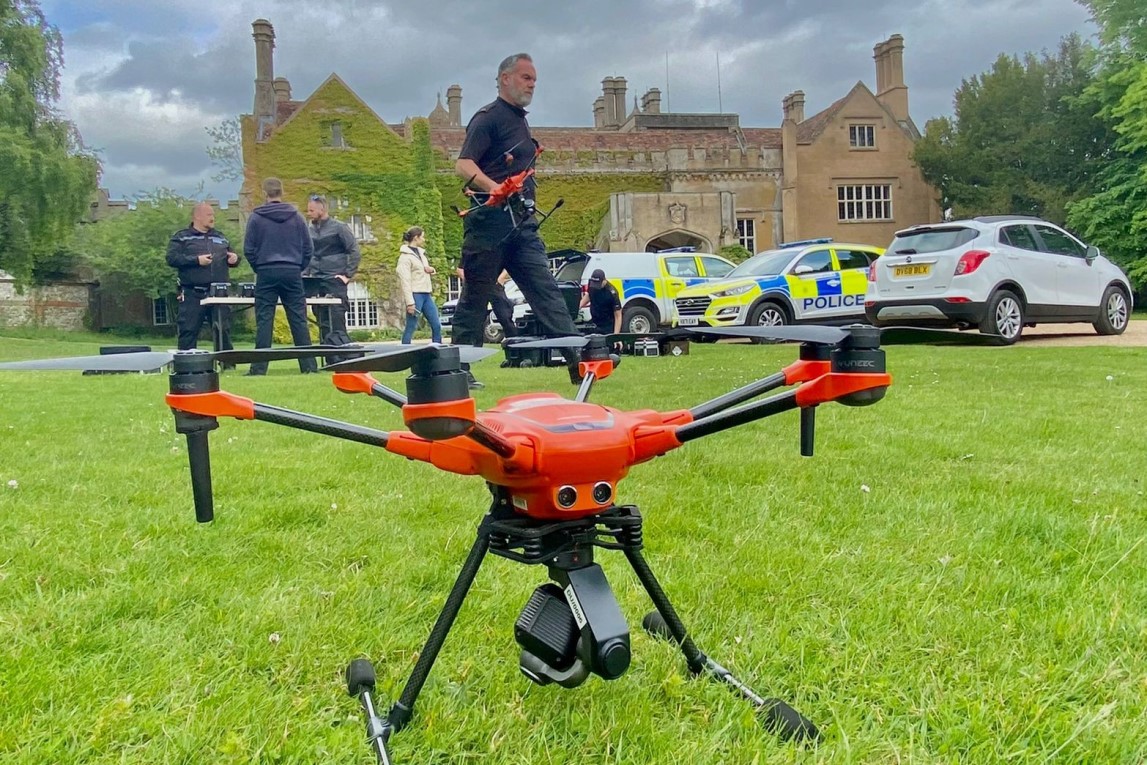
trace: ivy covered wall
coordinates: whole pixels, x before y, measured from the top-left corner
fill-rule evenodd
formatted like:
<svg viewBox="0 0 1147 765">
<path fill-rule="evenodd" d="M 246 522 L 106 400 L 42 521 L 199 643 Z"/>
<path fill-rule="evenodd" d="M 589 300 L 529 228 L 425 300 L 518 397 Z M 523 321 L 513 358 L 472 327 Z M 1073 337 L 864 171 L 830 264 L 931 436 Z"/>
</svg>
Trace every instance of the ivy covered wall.
<svg viewBox="0 0 1147 765">
<path fill-rule="evenodd" d="M 434 183 L 435 158 L 429 142 L 429 129 L 424 119 L 413 122 L 410 143 L 389 128 L 336 76 L 331 77 L 285 122 L 264 141 L 256 143 L 254 121 L 246 116 L 243 121 L 244 187 L 253 207 L 262 200 L 261 183 L 265 177 L 279 177 L 284 183 L 284 199 L 304 210 L 308 196 L 317 192 L 326 196 L 333 215 L 346 222 L 351 215 L 363 216 L 377 241 L 362 244 L 362 263 L 357 277 L 382 304 L 389 323 L 397 325 L 401 318 L 395 306 L 396 281 L 394 270 L 403 231 L 415 224 L 427 230 L 428 254 L 434 266 L 446 268 L 443 244 L 441 196 Z M 435 286 L 445 292 L 444 279 Z"/>
</svg>

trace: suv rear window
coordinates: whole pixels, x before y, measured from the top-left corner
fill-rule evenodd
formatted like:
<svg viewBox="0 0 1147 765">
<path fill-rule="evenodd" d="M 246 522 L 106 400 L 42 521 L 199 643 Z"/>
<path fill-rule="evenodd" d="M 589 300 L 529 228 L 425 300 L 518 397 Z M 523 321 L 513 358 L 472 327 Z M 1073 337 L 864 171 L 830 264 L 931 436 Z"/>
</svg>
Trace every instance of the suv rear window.
<svg viewBox="0 0 1147 765">
<path fill-rule="evenodd" d="M 583 273 L 588 262 L 587 258 L 579 258 L 566 263 L 560 268 L 555 277 L 558 282 L 581 282 Z"/>
<path fill-rule="evenodd" d="M 954 249 L 974 240 L 981 233 L 976 229 L 956 226 L 949 228 L 934 228 L 922 230 L 910 231 L 896 237 L 888 248 L 889 252 L 893 254 L 919 254 L 937 252 Z"/>
</svg>

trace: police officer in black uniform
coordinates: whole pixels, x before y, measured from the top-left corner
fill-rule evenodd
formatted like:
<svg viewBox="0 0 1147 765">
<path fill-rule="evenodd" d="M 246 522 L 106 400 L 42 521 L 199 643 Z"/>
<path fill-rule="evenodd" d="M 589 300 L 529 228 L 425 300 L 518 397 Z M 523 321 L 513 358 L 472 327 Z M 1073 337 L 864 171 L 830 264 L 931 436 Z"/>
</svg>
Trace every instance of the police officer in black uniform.
<svg viewBox="0 0 1147 765">
<path fill-rule="evenodd" d="M 587 291 L 580 302 L 582 307 L 589 306 L 591 319 L 596 331 L 601 334 L 616 334 L 620 332 L 622 316 L 622 307 L 619 295 L 616 288 L 606 280 L 604 270 L 595 268 L 590 277 Z"/>
<path fill-rule="evenodd" d="M 470 121 L 455 169 L 475 193 L 465 220 L 460 264 L 465 276 L 453 323 L 453 344 L 481 345 L 486 317 L 499 274 L 505 269 L 521 290 L 547 336 L 578 335 L 572 316 L 548 267 L 545 246 L 538 233 L 538 221 L 532 214 L 535 197 L 533 177 L 527 180 L 520 198 L 512 199 L 507 205 L 481 206 L 485 195 L 506 179 L 531 167 L 538 149 L 531 136 L 525 109 L 531 102 L 536 81 L 536 71 L 530 55 L 521 53 L 507 57 L 498 67 L 498 99 L 480 109 Z M 569 352 L 571 380 L 577 380 L 577 353 Z M 482 387 L 471 375 L 471 387 Z"/>
<path fill-rule="evenodd" d="M 196 348 L 199 334 L 204 323 L 211 324 L 212 306 L 201 306 L 201 300 L 208 296 L 211 283 L 230 281 L 229 269 L 237 266 L 240 260 L 224 235 L 214 228 L 214 210 L 208 203 L 199 203 L 193 209 L 191 225 L 175 233 L 170 239 L 166 255 L 167 264 L 178 270 L 178 349 L 185 350 Z M 232 349 L 230 337 L 230 312 L 228 306 L 215 306 L 219 312 L 222 329 L 221 349 Z"/>
</svg>

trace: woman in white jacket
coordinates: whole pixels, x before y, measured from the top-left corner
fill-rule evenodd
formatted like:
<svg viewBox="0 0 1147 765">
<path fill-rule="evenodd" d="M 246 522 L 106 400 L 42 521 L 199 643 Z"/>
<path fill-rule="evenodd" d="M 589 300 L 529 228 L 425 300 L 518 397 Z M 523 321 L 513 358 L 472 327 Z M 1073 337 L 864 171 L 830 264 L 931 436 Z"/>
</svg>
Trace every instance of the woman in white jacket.
<svg viewBox="0 0 1147 765">
<path fill-rule="evenodd" d="M 416 226 L 407 230 L 404 234 L 396 269 L 401 290 L 405 300 L 406 314 L 406 323 L 401 343 L 410 345 L 420 315 L 425 317 L 431 329 L 433 343 L 442 343 L 441 326 L 437 307 L 433 298 L 431 277 L 436 271 L 430 264 L 424 249 L 425 238 L 423 229 Z"/>
</svg>

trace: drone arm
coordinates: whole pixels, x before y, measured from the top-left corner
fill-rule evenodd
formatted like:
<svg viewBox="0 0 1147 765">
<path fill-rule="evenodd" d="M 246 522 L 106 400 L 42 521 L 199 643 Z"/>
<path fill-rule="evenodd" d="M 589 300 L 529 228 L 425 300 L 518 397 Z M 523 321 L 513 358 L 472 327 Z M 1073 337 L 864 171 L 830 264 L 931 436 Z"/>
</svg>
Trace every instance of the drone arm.
<svg viewBox="0 0 1147 765">
<path fill-rule="evenodd" d="M 255 403 L 254 408 L 254 419 L 262 421 L 286 426 L 375 446 L 387 447 L 389 437 L 387 432 L 273 406 Z"/>
<path fill-rule="evenodd" d="M 407 431 L 393 431 L 388 434 L 387 451 L 411 459 L 429 463 L 444 471 L 462 475 L 484 474 L 483 468 L 497 469 L 500 473 L 526 475 L 536 468 L 536 455 L 529 445 L 511 441 L 479 423 L 475 423 L 475 428 L 468 433 L 466 438 L 455 438 L 444 440 L 431 440 Z M 514 451 L 509 455 L 502 454 L 511 446 Z"/>
<path fill-rule="evenodd" d="M 886 373 L 829 373 L 803 384 L 794 391 L 797 405 L 803 408 L 834 401 L 847 405 L 865 405 L 874 403 L 882 398 L 885 390 L 891 383 L 891 376 Z"/>
<path fill-rule="evenodd" d="M 695 419 L 701 419 L 747 401 L 763 393 L 793 383 L 783 371 L 756 381 L 716 398 L 693 407 L 690 411 Z"/>
<path fill-rule="evenodd" d="M 826 360 L 812 360 L 800 359 L 782 370 L 785 380 L 785 385 L 792 385 L 813 380 L 831 371 L 831 363 Z"/>
<path fill-rule="evenodd" d="M 400 407 L 406 405 L 408 399 L 401 394 L 381 384 L 368 373 L 344 372 L 337 372 L 333 374 L 332 382 L 337 389 L 345 393 L 365 393 L 376 397 Z"/>
<path fill-rule="evenodd" d="M 499 456 L 508 459 L 513 457 L 517 451 L 517 445 L 494 430 L 476 420 L 472 430 L 466 435 L 474 442 L 492 451 Z"/>
<path fill-rule="evenodd" d="M 682 443 L 789 410 L 798 407 L 797 398 L 798 390 L 788 391 L 766 399 L 725 411 L 718 411 L 676 429 L 675 436 Z"/>
<path fill-rule="evenodd" d="M 257 403 L 252 400 L 222 391 L 208 393 L 186 394 L 168 394 L 166 401 L 171 408 L 180 412 L 209 417 L 231 417 L 240 419 L 264 421 L 377 446 L 386 446 L 388 437 L 386 432 L 354 425 L 295 411 Z"/>
<path fill-rule="evenodd" d="M 849 405 L 865 405 L 877 402 L 891 383 L 891 376 L 885 373 L 845 373 L 831 372 L 804 383 L 796 389 L 756 402 L 723 412 L 716 412 L 677 429 L 676 436 L 679 441 L 684 442 L 798 407 L 803 409 L 834 401 Z M 802 422 L 802 436 L 811 453 L 812 416 L 805 416 Z"/>
</svg>

